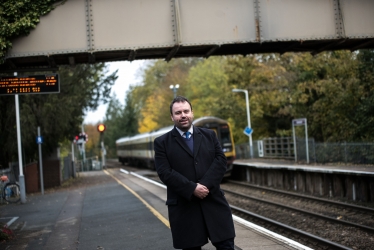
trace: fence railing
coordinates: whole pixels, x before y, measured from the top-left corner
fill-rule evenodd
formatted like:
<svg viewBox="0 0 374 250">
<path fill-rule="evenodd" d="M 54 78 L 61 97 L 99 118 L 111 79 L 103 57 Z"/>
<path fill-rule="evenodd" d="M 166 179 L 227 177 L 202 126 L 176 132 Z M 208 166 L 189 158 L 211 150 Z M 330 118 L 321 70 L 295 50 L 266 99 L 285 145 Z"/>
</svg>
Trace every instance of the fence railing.
<svg viewBox="0 0 374 250">
<path fill-rule="evenodd" d="M 71 158 L 71 154 L 63 159 L 62 178 L 64 181 L 70 178 L 71 177 L 76 177 L 76 173 L 79 172 L 102 170 L 102 165 L 100 161 L 98 161 L 97 157 L 93 157 L 87 158 L 84 162 L 81 160 L 77 160 L 73 162 Z"/>
<path fill-rule="evenodd" d="M 331 163 L 356 164 L 374 165 L 374 143 L 316 143 L 313 138 L 309 138 L 308 143 L 309 163 L 318 163 L 322 164 Z M 307 156 L 305 139 L 301 138 L 296 138 L 296 148 L 291 137 L 286 137 L 284 138 L 267 138 L 263 140 L 253 141 L 253 146 L 254 158 L 272 158 L 294 160 L 295 158 L 295 149 L 298 162 L 307 162 Z M 235 146 L 237 155 L 236 159 L 241 159 L 250 158 L 248 143 L 244 143 Z M 262 154 L 259 154 L 259 148 L 263 150 Z"/>
</svg>

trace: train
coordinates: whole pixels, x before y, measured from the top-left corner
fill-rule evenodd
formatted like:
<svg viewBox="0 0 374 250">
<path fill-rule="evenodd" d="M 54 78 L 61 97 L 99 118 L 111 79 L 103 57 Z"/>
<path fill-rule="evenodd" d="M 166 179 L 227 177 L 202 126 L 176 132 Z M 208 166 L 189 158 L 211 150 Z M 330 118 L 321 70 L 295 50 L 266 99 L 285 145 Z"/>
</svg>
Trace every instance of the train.
<svg viewBox="0 0 374 250">
<path fill-rule="evenodd" d="M 127 164 L 136 167 L 145 167 L 155 170 L 154 159 L 154 139 L 168 132 L 174 128 L 174 126 L 169 126 L 160 129 L 145 133 L 144 133 L 129 137 L 124 137 L 116 140 L 116 146 L 118 161 L 124 165 Z M 233 167 L 233 163 L 236 157 L 235 146 L 230 125 L 226 120 L 220 118 L 209 116 L 207 116 L 194 120 L 193 125 L 199 127 L 207 128 L 213 130 L 216 134 L 227 160 L 227 169 L 224 177 L 230 177 Z"/>
</svg>

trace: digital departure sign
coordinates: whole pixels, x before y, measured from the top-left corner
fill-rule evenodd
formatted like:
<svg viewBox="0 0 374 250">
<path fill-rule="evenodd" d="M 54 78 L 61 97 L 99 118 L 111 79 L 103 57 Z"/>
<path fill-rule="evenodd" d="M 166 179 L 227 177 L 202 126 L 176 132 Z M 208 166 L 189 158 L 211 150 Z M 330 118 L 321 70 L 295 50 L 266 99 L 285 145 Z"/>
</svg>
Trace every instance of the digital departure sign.
<svg viewBox="0 0 374 250">
<path fill-rule="evenodd" d="M 39 94 L 56 93 L 60 93 L 59 83 L 59 79 L 58 74 L 46 74 L 44 75 L 22 76 L 4 77 L 0 77 L 0 95 L 6 95 L 27 94 Z"/>
</svg>

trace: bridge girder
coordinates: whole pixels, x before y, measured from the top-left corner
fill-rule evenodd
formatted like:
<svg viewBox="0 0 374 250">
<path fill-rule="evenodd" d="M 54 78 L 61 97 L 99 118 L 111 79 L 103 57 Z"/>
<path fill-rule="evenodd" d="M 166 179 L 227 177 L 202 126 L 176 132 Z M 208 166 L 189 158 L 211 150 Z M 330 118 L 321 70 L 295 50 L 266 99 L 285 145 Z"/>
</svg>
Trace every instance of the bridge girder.
<svg viewBox="0 0 374 250">
<path fill-rule="evenodd" d="M 5 63 L 0 66 L 0 71 L 13 71 L 54 69 L 60 65 L 148 59 L 164 59 L 169 62 L 172 58 L 191 57 L 203 57 L 227 55 L 244 55 L 262 53 L 309 52 L 315 54 L 328 50 L 354 50 L 374 47 L 374 0 L 253 0 L 191 0 L 187 1 L 175 0 L 145 0 L 141 1 L 129 0 L 69 0 L 64 4 L 59 6 L 46 16 L 42 17 L 37 27 L 26 37 L 18 38 L 13 41 L 13 47 L 7 54 Z"/>
</svg>

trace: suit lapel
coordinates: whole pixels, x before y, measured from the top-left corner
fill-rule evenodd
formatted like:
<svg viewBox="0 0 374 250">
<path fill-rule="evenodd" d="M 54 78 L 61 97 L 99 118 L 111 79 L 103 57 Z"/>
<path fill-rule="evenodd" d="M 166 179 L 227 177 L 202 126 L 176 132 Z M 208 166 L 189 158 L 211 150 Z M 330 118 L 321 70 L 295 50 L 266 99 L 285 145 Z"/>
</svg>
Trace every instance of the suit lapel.
<svg viewBox="0 0 374 250">
<path fill-rule="evenodd" d="M 191 151 L 188 147 L 188 146 L 182 137 L 179 133 L 177 129 L 174 126 L 174 128 L 171 132 L 177 143 L 187 152 L 188 152 L 189 155 L 193 156 Z"/>
</svg>

